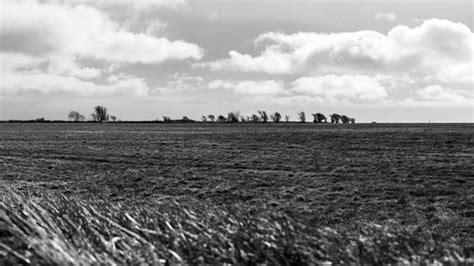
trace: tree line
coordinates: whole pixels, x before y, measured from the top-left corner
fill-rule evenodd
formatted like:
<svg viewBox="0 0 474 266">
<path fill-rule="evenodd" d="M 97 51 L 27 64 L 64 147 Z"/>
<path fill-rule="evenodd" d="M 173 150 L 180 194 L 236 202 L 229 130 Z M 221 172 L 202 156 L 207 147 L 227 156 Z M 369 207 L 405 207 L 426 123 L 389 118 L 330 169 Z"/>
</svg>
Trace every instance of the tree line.
<svg viewBox="0 0 474 266">
<path fill-rule="evenodd" d="M 290 115 L 283 115 L 278 112 L 268 114 L 265 110 L 258 110 L 257 113 L 249 115 L 241 115 L 239 111 L 231 112 L 227 113 L 227 115 L 218 115 L 216 116 L 212 114 L 202 116 L 200 121 L 214 123 L 212 122 L 225 123 L 264 123 L 271 122 L 275 123 L 286 122 L 290 122 Z M 335 113 L 329 115 L 329 120 L 323 113 L 313 113 L 313 123 L 355 123 L 355 118 Z M 96 106 L 93 113 L 91 115 L 91 120 L 97 122 L 114 122 L 119 121 L 116 116 L 110 114 L 105 106 Z M 185 116 L 180 119 L 172 119 L 167 116 L 163 116 L 163 120 L 154 120 L 157 122 L 171 123 L 176 122 L 180 122 L 184 123 L 191 122 L 197 122 Z M 81 122 L 85 121 L 85 116 L 75 111 L 71 111 L 68 116 L 69 121 Z M 301 123 L 306 123 L 306 113 L 302 111 L 297 113 L 297 121 Z"/>
<path fill-rule="evenodd" d="M 115 122 L 117 121 L 117 117 L 113 115 L 109 114 L 109 113 L 106 107 L 102 106 L 96 106 L 95 108 L 94 106 L 94 111 L 91 115 L 91 120 L 97 122 L 107 122 L 112 121 L 110 122 Z M 85 120 L 85 116 L 75 111 L 70 111 L 68 118 L 69 121 L 80 122 L 84 122 Z"/>
<path fill-rule="evenodd" d="M 204 115 L 200 118 L 202 122 L 216 122 L 225 123 L 251 122 L 258 123 L 256 122 L 264 123 L 271 122 L 275 123 L 286 122 L 290 122 L 290 115 L 283 115 L 278 112 L 276 112 L 269 114 L 263 110 L 258 110 L 257 113 L 245 116 L 241 115 L 239 111 L 233 112 L 229 112 L 226 116 L 222 115 L 218 115 L 217 117 L 212 114 L 208 115 Z M 320 113 L 311 114 L 313 117 L 313 123 L 355 123 L 355 118 L 350 117 L 346 115 L 342 115 L 334 113 L 329 115 L 330 119 L 329 121 L 324 114 Z M 297 121 L 301 123 L 306 123 L 306 113 L 302 111 L 297 113 Z"/>
</svg>

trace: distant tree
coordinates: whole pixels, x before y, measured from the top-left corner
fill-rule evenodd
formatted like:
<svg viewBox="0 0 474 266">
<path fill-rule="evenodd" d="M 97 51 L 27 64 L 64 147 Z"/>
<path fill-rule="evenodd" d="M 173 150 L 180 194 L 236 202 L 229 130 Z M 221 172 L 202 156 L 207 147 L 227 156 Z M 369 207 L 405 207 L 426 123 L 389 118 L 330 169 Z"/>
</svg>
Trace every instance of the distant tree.
<svg viewBox="0 0 474 266">
<path fill-rule="evenodd" d="M 252 114 L 250 118 L 250 121 L 253 122 L 258 122 L 260 121 L 260 117 L 258 115 L 254 114 Z"/>
<path fill-rule="evenodd" d="M 109 115 L 106 108 L 102 106 L 96 106 L 94 109 L 95 112 L 92 115 L 94 121 L 101 122 L 107 122 L 109 119 Z"/>
<path fill-rule="evenodd" d="M 186 116 L 183 116 L 182 119 L 184 121 L 191 121 L 191 119 Z"/>
<path fill-rule="evenodd" d="M 281 114 L 277 112 L 274 112 L 276 113 L 270 115 L 271 120 L 275 123 L 279 123 L 281 120 Z"/>
<path fill-rule="evenodd" d="M 355 118 L 350 118 L 350 123 L 353 124 L 355 123 Z"/>
<path fill-rule="evenodd" d="M 166 116 L 163 116 L 163 121 L 166 122 L 171 122 L 171 118 Z"/>
<path fill-rule="evenodd" d="M 248 120 L 248 116 L 247 119 L 245 116 L 241 115 L 240 118 L 240 122 L 245 122 Z"/>
<path fill-rule="evenodd" d="M 334 113 L 330 115 L 331 121 L 331 123 L 339 123 L 339 122 L 341 119 L 341 115 Z"/>
<path fill-rule="evenodd" d="M 202 123 L 203 122 L 207 122 L 207 118 L 204 114 L 201 118 Z"/>
<path fill-rule="evenodd" d="M 75 111 L 71 111 L 68 116 L 69 120 L 71 121 L 71 120 L 75 122 L 81 122 L 85 120 L 85 117 L 79 113 Z"/>
<path fill-rule="evenodd" d="M 215 116 L 211 114 L 207 116 L 211 122 L 214 122 L 215 120 Z"/>
<path fill-rule="evenodd" d="M 302 123 L 305 123 L 306 121 L 306 117 L 304 112 L 302 111 L 298 113 L 297 113 L 299 121 Z"/>
<path fill-rule="evenodd" d="M 347 124 L 345 123 L 349 123 L 350 118 L 348 116 L 344 115 L 342 115 L 341 118 L 342 123 Z"/>
<path fill-rule="evenodd" d="M 259 110 L 258 112 L 261 118 L 262 122 L 266 123 L 268 120 L 268 116 L 266 112 L 267 111 Z"/>
<path fill-rule="evenodd" d="M 290 116 L 289 115 L 285 115 L 285 122 L 289 122 Z"/>
<path fill-rule="evenodd" d="M 317 114 L 312 114 L 314 118 L 313 123 L 327 123 L 327 117 L 320 113 L 315 113 Z"/>
<path fill-rule="evenodd" d="M 35 121 L 40 122 L 44 122 L 45 120 L 45 118 L 43 117 L 39 118 L 36 118 Z"/>
<path fill-rule="evenodd" d="M 217 119 L 217 122 L 226 122 L 226 120 L 227 120 L 225 116 L 221 115 L 219 115 Z"/>
<path fill-rule="evenodd" d="M 116 116 L 112 115 L 111 114 L 110 119 L 111 121 L 115 122 L 117 120 Z"/>
<path fill-rule="evenodd" d="M 238 111 L 234 112 L 229 112 L 227 118 L 227 122 L 233 123 L 237 123 L 239 120 L 240 112 Z"/>
</svg>

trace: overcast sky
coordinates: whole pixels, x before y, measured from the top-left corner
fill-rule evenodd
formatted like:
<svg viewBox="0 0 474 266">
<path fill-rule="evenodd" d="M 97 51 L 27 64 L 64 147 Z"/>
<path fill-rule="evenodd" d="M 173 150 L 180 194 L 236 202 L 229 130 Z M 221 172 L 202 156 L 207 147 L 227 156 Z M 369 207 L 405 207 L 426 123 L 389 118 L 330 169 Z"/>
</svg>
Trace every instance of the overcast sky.
<svg viewBox="0 0 474 266">
<path fill-rule="evenodd" d="M 203 114 L 222 114 L 238 110 L 243 114 L 250 114 L 262 109 L 272 112 L 278 111 L 295 119 L 297 111 L 347 114 L 362 122 L 473 122 L 473 1 L 369 1 L 313 1 L 229 0 L 197 1 L 140 0 L 72 1 L 18 1 L 0 0 L 0 119 L 33 119 L 39 117 L 50 119 L 66 119 L 69 111 L 74 110 L 89 116 L 94 106 L 104 105 L 121 120 L 151 120 L 167 116 L 178 118 L 185 115 L 198 120 Z"/>
</svg>

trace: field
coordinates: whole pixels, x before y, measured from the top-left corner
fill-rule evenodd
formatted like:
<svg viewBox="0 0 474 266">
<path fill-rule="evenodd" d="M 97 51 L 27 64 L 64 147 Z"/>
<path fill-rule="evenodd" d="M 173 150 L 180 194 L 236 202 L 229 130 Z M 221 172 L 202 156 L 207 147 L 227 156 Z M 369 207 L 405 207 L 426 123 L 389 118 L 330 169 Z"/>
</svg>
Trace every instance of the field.
<svg viewBox="0 0 474 266">
<path fill-rule="evenodd" d="M 386 263 L 432 261 L 468 263 L 474 255 L 474 124 L 359 124 L 347 125 L 282 123 L 278 124 L 181 124 L 5 123 L 0 125 L 0 212 L 0 261 L 31 263 L 59 263 L 67 260 L 112 263 L 167 262 L 171 261 L 197 263 L 209 262 L 289 264 L 314 261 L 325 262 Z M 52 255 L 30 242 L 61 247 L 60 255 Z M 74 229 L 83 236 L 82 240 L 74 239 Z M 186 237 L 178 238 L 179 232 L 185 232 Z M 98 219 L 96 225 L 85 220 Z M 173 232 L 172 236 L 165 237 L 165 232 Z M 133 239 L 141 244 L 134 248 Z M 230 230 L 234 225 L 241 229 Z"/>
</svg>

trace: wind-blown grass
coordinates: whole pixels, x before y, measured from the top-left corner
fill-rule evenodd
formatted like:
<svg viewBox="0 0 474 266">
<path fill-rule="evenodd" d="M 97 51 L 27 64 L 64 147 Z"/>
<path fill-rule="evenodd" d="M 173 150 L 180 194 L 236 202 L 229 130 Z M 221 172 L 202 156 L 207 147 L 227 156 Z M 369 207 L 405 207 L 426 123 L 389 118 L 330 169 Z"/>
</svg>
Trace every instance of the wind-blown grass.
<svg viewBox="0 0 474 266">
<path fill-rule="evenodd" d="M 212 263 L 253 264 L 257 263 L 278 264 L 307 264 L 311 263 L 328 264 L 354 263 L 362 264 L 399 263 L 427 264 L 435 262 L 465 264 L 473 263 L 474 259 L 463 253 L 461 248 L 426 240 L 409 229 L 398 226 L 384 226 L 373 224 L 354 225 L 350 228 L 337 230 L 299 223 L 284 215 L 270 211 L 254 214 L 242 207 L 221 208 L 203 203 L 180 203 L 170 199 L 152 203 L 154 207 L 126 206 L 101 200 L 85 200 L 49 192 L 37 192 L 34 196 L 3 190 L 0 205 L 0 264 L 45 264 L 49 265 L 82 264 L 125 264 Z"/>
</svg>

